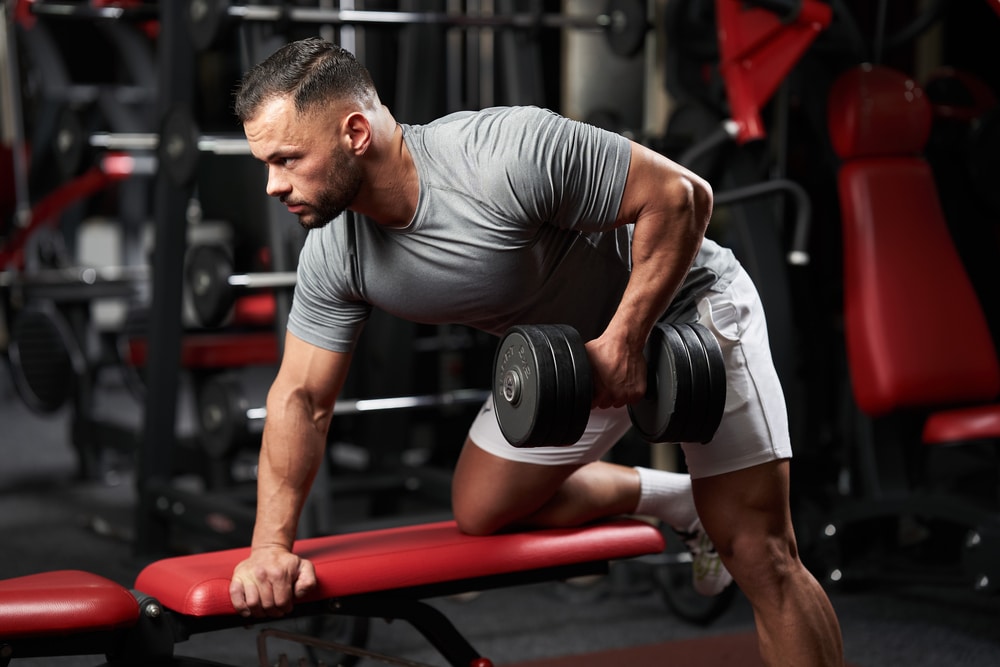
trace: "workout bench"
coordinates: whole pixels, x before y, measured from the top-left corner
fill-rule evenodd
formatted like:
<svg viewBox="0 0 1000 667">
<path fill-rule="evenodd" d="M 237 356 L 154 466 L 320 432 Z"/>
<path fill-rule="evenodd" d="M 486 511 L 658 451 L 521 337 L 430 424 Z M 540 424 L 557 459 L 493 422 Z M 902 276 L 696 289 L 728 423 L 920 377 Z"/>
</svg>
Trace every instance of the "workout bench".
<svg viewBox="0 0 1000 667">
<path fill-rule="evenodd" d="M 493 662 L 479 654 L 444 615 L 425 601 L 440 596 L 607 572 L 610 561 L 661 553 L 665 542 L 656 526 L 625 517 L 577 528 L 532 530 L 477 538 L 460 533 L 453 520 L 300 540 L 294 550 L 314 563 L 319 585 L 304 599 L 299 601 L 289 618 L 333 614 L 367 618 L 402 619 L 414 626 L 453 667 L 489 667 Z M 174 656 L 174 646 L 196 634 L 268 623 L 274 619 L 250 619 L 236 614 L 229 597 L 229 579 L 235 565 L 249 554 L 248 547 L 162 559 L 143 568 L 130 590 L 101 576 L 82 571 L 55 571 L 0 581 L 0 667 L 22 657 L 81 655 L 106 655 L 106 667 L 220 665 L 196 658 Z"/>
</svg>

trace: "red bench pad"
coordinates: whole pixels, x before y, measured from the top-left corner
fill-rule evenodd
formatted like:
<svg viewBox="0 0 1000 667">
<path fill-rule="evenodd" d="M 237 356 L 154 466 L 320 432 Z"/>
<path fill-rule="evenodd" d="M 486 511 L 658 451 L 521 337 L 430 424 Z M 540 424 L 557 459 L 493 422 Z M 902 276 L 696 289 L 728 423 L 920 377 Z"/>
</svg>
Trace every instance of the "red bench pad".
<svg viewBox="0 0 1000 667">
<path fill-rule="evenodd" d="M 314 563 L 319 584 L 303 601 L 311 601 L 596 561 L 621 559 L 662 552 L 665 541 L 657 528 L 637 520 L 621 519 L 577 528 L 549 529 L 476 537 L 461 533 L 454 522 L 450 521 L 299 540 L 294 551 Z M 235 614 L 229 595 L 230 576 L 236 564 L 248 556 L 249 547 L 164 559 L 147 566 L 136 578 L 135 588 L 157 599 L 163 606 L 180 613 L 197 617 Z"/>
<path fill-rule="evenodd" d="M 996 439 L 1000 437 L 1000 403 L 942 411 L 932 414 L 925 423 L 923 434 L 923 441 L 928 444 L 951 444 L 963 441 Z"/>
<path fill-rule="evenodd" d="M 25 576 L 0 581 L 0 639 L 116 630 L 134 625 L 139 616 L 138 603 L 130 591 L 119 584 L 100 576 L 83 571 L 65 570 Z"/>
</svg>

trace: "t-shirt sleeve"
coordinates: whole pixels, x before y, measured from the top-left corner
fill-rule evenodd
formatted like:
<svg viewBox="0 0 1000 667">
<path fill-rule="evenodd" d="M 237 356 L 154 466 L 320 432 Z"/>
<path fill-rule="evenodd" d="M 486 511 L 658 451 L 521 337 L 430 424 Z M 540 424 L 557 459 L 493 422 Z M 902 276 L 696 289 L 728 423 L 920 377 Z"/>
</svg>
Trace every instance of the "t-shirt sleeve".
<svg viewBox="0 0 1000 667">
<path fill-rule="evenodd" d="M 510 135 L 496 143 L 503 163 L 510 165 L 505 174 L 510 192 L 515 193 L 521 207 L 531 219 L 542 220 L 554 225 L 583 232 L 603 231 L 611 228 L 617 217 L 630 162 L 631 144 L 626 137 L 537 108 L 526 108 L 519 111 L 523 118 L 512 116 L 504 126 L 504 133 Z"/>
<path fill-rule="evenodd" d="M 322 228 L 310 231 L 300 253 L 297 271 L 297 279 L 287 325 L 288 331 L 308 343 L 333 352 L 352 352 L 371 311 L 371 306 L 362 299 L 356 284 L 357 278 L 353 269 L 353 255 L 342 233 L 350 222 L 341 217 Z"/>
</svg>

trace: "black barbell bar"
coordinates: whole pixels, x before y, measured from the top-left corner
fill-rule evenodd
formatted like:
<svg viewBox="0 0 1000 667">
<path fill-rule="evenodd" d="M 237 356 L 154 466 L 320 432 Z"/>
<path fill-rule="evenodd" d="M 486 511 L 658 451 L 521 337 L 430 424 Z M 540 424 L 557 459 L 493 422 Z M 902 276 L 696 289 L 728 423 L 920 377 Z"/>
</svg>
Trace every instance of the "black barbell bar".
<svg viewBox="0 0 1000 667">
<path fill-rule="evenodd" d="M 26 3 L 31 14 L 56 18 L 91 20 L 97 19 L 146 21 L 159 19 L 159 8 L 155 3 L 125 6 L 97 6 L 92 4 L 80 2 L 52 2 L 44 0 L 35 0 Z"/>
<path fill-rule="evenodd" d="M 642 46 L 649 27 L 646 4 L 643 0 L 609 0 L 603 13 L 587 16 L 556 13 L 539 13 L 529 12 L 489 15 L 470 15 L 441 12 L 378 11 L 271 5 L 234 5 L 226 0 L 188 0 L 188 22 L 192 40 L 196 48 L 205 49 L 211 46 L 226 23 L 233 21 L 245 21 L 339 25 L 380 26 L 432 25 L 476 29 L 570 29 L 603 31 L 613 52 L 623 57 L 630 57 L 638 53 Z"/>
<path fill-rule="evenodd" d="M 65 114 L 57 130 L 57 135 L 66 137 L 57 147 L 57 158 L 64 171 L 71 174 L 78 165 L 82 144 L 100 150 L 130 154 L 155 153 L 159 168 L 165 169 L 173 182 L 182 186 L 188 184 L 195 176 L 200 152 L 218 155 L 251 155 L 249 145 L 244 135 L 202 135 L 189 110 L 179 106 L 170 110 L 164 115 L 159 132 L 124 133 L 120 132 L 99 132 L 84 136 L 78 127 L 78 123 L 72 114 Z"/>
<path fill-rule="evenodd" d="M 199 395 L 199 416 L 200 432 L 199 439 L 203 448 L 209 456 L 217 458 L 223 457 L 250 441 L 257 439 L 262 434 L 267 414 L 266 406 L 254 404 L 254 398 L 247 395 L 246 386 L 232 374 L 224 373 L 207 380 Z M 333 417 L 355 416 L 371 413 L 480 405 L 492 395 L 487 389 L 456 389 L 435 393 L 359 399 L 339 399 L 333 409 Z"/>
</svg>

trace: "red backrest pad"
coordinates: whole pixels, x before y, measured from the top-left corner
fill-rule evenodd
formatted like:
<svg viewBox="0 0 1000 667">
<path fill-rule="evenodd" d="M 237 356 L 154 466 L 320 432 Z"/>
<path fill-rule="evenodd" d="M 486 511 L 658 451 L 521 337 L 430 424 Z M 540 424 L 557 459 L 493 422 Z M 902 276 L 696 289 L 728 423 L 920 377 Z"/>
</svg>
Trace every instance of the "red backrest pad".
<svg viewBox="0 0 1000 667">
<path fill-rule="evenodd" d="M 854 393 L 861 410 L 877 416 L 903 407 L 925 407 L 994 399 L 1000 390 L 1000 371 L 985 318 L 947 228 L 930 167 L 920 153 L 928 134 L 930 107 L 921 90 L 910 79 L 889 69 L 868 67 L 848 71 L 833 86 L 829 101 L 829 123 L 835 148 L 844 160 L 837 178 L 843 219 L 845 335 Z"/>
</svg>

